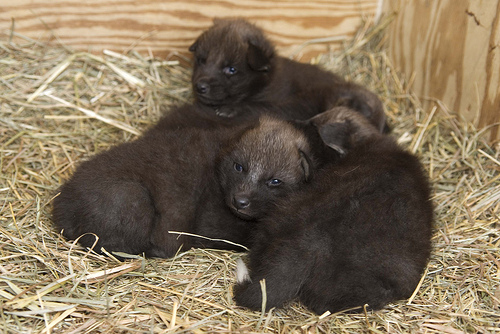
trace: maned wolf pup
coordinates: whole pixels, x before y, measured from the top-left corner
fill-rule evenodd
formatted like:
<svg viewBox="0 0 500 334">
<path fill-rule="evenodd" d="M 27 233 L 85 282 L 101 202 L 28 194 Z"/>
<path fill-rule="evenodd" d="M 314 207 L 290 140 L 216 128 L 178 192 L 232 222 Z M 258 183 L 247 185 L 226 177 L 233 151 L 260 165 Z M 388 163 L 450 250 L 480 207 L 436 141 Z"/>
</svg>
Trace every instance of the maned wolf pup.
<svg viewBox="0 0 500 334">
<path fill-rule="evenodd" d="M 179 248 L 202 247 L 230 249 L 242 249 L 229 243 L 169 233 L 169 231 L 192 233 L 215 239 L 222 239 L 249 247 L 249 233 L 254 225 L 247 221 L 262 217 L 272 203 L 308 180 L 312 161 L 308 156 L 310 149 L 304 135 L 290 124 L 263 116 L 252 125 L 227 127 L 209 123 L 204 127 L 185 127 L 164 131 L 163 127 L 170 125 L 163 120 L 137 140 L 119 145 L 90 159 L 79 166 L 70 180 L 63 185 L 53 204 L 53 218 L 57 227 L 68 239 L 77 239 L 83 246 L 91 247 L 98 236 L 95 249 L 99 251 L 103 246 L 107 251 L 124 252 L 132 254 L 144 253 L 148 256 L 167 257 L 173 256 Z M 182 114 L 186 121 L 186 115 L 197 117 L 196 107 L 188 105 L 173 111 Z"/>
<path fill-rule="evenodd" d="M 347 106 L 359 112 L 369 119 L 380 131 L 387 131 L 386 119 L 381 102 L 376 95 L 365 88 L 353 83 L 347 82 L 335 74 L 323 70 L 316 66 L 297 62 L 276 55 L 273 45 L 264 35 L 263 31 L 254 25 L 242 19 L 215 19 L 213 26 L 199 36 L 189 49 L 194 55 L 194 66 L 192 80 L 194 94 L 198 102 L 208 107 L 207 112 L 215 112 L 222 116 L 251 118 L 262 112 L 278 112 L 283 118 L 304 120 L 338 105 Z"/>
<path fill-rule="evenodd" d="M 265 279 L 267 299 L 266 309 L 278 307 L 291 300 L 297 298 L 306 306 L 318 314 L 328 311 L 335 312 L 368 304 L 371 309 L 378 309 L 392 301 L 409 297 L 417 286 L 430 255 L 433 213 L 428 180 L 417 158 L 399 147 L 392 138 L 381 134 L 360 115 L 341 106 L 316 117 L 310 121 L 318 130 L 326 145 L 344 155 L 341 161 L 330 165 L 317 172 L 313 181 L 285 199 L 276 203 L 274 211 L 258 223 L 249 257 L 249 269 L 240 259 L 237 270 L 238 282 L 234 289 L 234 297 L 238 305 L 257 310 L 261 310 L 262 298 L 260 281 Z"/>
</svg>

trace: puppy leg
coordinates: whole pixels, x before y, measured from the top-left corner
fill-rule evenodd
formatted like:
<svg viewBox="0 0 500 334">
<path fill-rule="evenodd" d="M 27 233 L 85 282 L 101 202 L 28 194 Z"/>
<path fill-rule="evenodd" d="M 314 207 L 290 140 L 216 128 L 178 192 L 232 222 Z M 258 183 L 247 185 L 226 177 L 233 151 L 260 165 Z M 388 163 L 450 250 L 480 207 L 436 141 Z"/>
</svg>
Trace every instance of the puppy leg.
<svg viewBox="0 0 500 334">
<path fill-rule="evenodd" d="M 237 274 L 240 276 L 238 282 L 234 287 L 234 298 L 237 304 L 254 310 L 261 310 L 263 305 L 263 295 L 266 294 L 266 299 L 265 310 L 280 306 L 296 297 L 300 289 L 302 282 L 307 274 L 307 262 L 303 261 L 293 255 L 281 253 L 281 254 L 272 254 L 261 257 L 259 263 L 254 260 L 250 267 L 250 273 L 249 277 L 240 263 Z M 259 282 L 265 279 L 265 286 Z"/>
<path fill-rule="evenodd" d="M 192 233 L 194 232 L 192 224 L 195 220 L 194 214 L 180 204 L 178 200 L 168 197 L 162 197 L 164 198 L 155 200 L 157 212 L 150 237 L 150 247 L 146 253 L 147 256 L 154 257 L 169 258 L 173 256 L 179 251 L 184 251 L 192 247 L 192 242 L 193 238 L 182 234 L 183 232 Z"/>
<path fill-rule="evenodd" d="M 83 171 L 62 187 L 61 192 L 54 202 L 53 214 L 54 220 L 59 229 L 63 229 L 66 237 L 70 239 L 75 239 L 83 235 L 78 242 L 85 247 L 90 247 L 94 245 L 97 235 L 98 241 L 95 247 L 95 251 L 100 252 L 102 247 L 111 252 L 115 251 L 135 254 L 143 252 L 148 247 L 148 236 L 154 216 L 154 208 L 147 190 L 140 184 L 136 182 L 97 176 Z"/>
<path fill-rule="evenodd" d="M 367 269 L 359 268 L 337 268 L 339 271 L 334 276 L 317 274 L 309 281 L 304 286 L 300 293 L 300 301 L 306 306 L 317 314 L 321 314 L 327 311 L 333 313 L 348 309 L 355 308 L 350 312 L 359 312 L 363 311 L 363 307 L 366 303 L 369 309 L 377 310 L 381 308 L 390 301 L 395 299 L 393 283 L 382 278 L 376 276 Z"/>
</svg>

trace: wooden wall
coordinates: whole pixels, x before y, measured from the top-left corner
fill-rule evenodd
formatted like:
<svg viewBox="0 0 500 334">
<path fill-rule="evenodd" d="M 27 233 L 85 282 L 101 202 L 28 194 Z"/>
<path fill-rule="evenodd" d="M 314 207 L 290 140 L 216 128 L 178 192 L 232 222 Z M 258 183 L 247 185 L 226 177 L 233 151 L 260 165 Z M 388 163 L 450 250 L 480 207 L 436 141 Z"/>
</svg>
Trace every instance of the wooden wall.
<svg viewBox="0 0 500 334">
<path fill-rule="evenodd" d="M 164 56 L 171 52 L 186 52 L 188 47 L 200 33 L 210 25 L 214 17 L 227 17 L 242 16 L 261 26 L 278 45 L 281 53 L 288 54 L 295 51 L 293 48 L 308 40 L 339 35 L 351 36 L 359 26 L 363 15 L 373 15 L 377 8 L 378 0 L 277 0 L 148 0 L 1 0 L 0 9 L 0 32 L 7 32 L 11 27 L 11 19 L 15 19 L 15 31 L 32 38 L 46 41 L 51 35 L 55 36 L 63 43 L 74 48 L 99 52 L 105 48 L 120 52 L 126 51 L 132 48 L 141 53 L 152 51 L 155 55 Z M 324 45 L 309 47 L 304 50 L 307 58 L 314 54 L 327 50 Z"/>
<path fill-rule="evenodd" d="M 475 123 L 479 128 L 500 122 L 500 0 L 385 0 L 384 10 L 388 12 L 395 11 L 398 15 L 389 30 L 389 55 L 398 69 L 402 70 L 408 79 L 414 76 L 412 90 L 425 100 L 426 96 L 442 100 L 449 109 L 460 114 L 467 120 Z M 500 140 L 500 127 L 496 126 L 490 133 L 491 140 Z"/>
<path fill-rule="evenodd" d="M 298 58 L 305 61 L 336 43 L 318 44 L 301 49 L 300 44 L 313 39 L 343 35 L 348 38 L 352 36 L 361 23 L 361 17 L 375 14 L 381 1 L 385 12 L 398 12 L 396 18 L 388 31 L 389 53 L 397 68 L 413 79 L 412 88 L 420 97 L 440 99 L 452 110 L 480 127 L 500 122 L 500 0 L 254 0 L 11 0 L 0 0 L 0 34 L 8 35 L 13 26 L 15 32 L 34 39 L 58 41 L 70 47 L 81 50 L 88 50 L 98 53 L 104 48 L 122 52 L 132 49 L 144 54 L 149 52 L 164 57 L 173 52 L 187 53 L 187 48 L 201 32 L 211 25 L 213 17 L 245 17 L 261 26 L 277 45 L 280 52 L 285 55 L 295 54 L 296 50 L 302 50 Z M 491 133 L 491 140 L 500 139 L 500 127 L 496 126 Z"/>
</svg>

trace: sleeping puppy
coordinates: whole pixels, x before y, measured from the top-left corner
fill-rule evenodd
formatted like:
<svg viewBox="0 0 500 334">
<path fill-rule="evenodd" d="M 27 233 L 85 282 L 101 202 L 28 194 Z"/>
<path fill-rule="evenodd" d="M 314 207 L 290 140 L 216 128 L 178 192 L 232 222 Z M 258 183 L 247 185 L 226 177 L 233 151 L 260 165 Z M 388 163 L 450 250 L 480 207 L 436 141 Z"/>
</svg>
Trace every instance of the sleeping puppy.
<svg viewBox="0 0 500 334">
<path fill-rule="evenodd" d="M 277 113 L 283 118 L 304 120 L 335 106 L 347 106 L 363 114 L 380 131 L 388 131 L 382 104 L 375 94 L 360 86 L 346 81 L 332 73 L 323 70 L 319 67 L 290 60 L 277 55 L 271 42 L 264 36 L 263 31 L 254 25 L 242 19 L 215 19 L 213 26 L 199 36 L 189 49 L 194 55 L 194 65 L 192 79 L 193 89 L 197 102 L 207 107 L 207 112 L 214 112 L 223 117 L 242 118 L 252 118 L 263 112 Z"/>
<path fill-rule="evenodd" d="M 249 247 L 249 234 L 254 225 L 251 221 L 264 216 L 275 200 L 287 195 L 309 179 L 314 160 L 309 157 L 310 149 L 306 137 L 291 124 L 264 116 L 252 124 L 233 126 L 222 126 L 215 122 L 204 122 L 202 127 L 187 126 L 189 118 L 198 119 L 199 112 L 195 106 L 187 105 L 173 111 L 137 140 L 119 145 L 81 164 L 70 179 L 61 187 L 53 205 L 53 219 L 58 229 L 69 239 L 77 239 L 84 247 L 91 247 L 98 238 L 95 250 L 100 251 L 102 246 L 109 252 L 122 252 L 157 257 L 171 257 L 180 249 L 185 250 L 191 247 L 204 247 L 243 250 L 234 243 Z M 169 233 L 173 231 L 191 233 L 214 239 L 223 239 L 233 243 L 210 240 Z M 176 121 L 178 128 L 172 128 L 171 121 Z"/>
<path fill-rule="evenodd" d="M 328 311 L 332 313 L 369 304 L 370 309 L 378 309 L 390 302 L 409 297 L 417 286 L 430 255 L 433 211 L 428 180 L 418 159 L 398 146 L 393 139 L 378 132 L 376 128 L 357 113 L 341 106 L 314 117 L 309 124 L 315 127 L 326 145 L 342 156 L 341 160 L 326 166 L 315 174 L 315 179 L 287 198 L 276 203 L 275 210 L 259 222 L 254 235 L 254 243 L 249 256 L 249 268 L 239 261 L 237 272 L 238 281 L 233 291 L 236 304 L 260 311 L 262 304 L 261 280 L 265 280 L 267 299 L 266 308 L 279 307 L 288 301 L 297 299 L 318 315 Z"/>
</svg>

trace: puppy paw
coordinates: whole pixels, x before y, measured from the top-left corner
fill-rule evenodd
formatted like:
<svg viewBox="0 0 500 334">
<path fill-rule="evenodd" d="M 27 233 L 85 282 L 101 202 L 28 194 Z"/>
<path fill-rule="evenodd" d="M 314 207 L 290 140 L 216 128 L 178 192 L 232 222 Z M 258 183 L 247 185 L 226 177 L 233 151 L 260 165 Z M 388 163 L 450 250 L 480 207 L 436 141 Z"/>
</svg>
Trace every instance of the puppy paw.
<svg viewBox="0 0 500 334">
<path fill-rule="evenodd" d="M 248 268 L 247 267 L 240 257 L 237 261 L 236 275 L 237 279 L 237 283 L 251 282 L 251 281 Z"/>
<path fill-rule="evenodd" d="M 239 282 L 233 287 L 233 291 L 234 299 L 237 305 L 248 308 L 254 310 L 258 310 L 262 309 L 262 294 L 259 283 L 252 283 L 249 281 L 242 281 L 244 282 Z"/>
<path fill-rule="evenodd" d="M 215 110 L 217 116 L 227 118 L 234 118 L 238 114 L 236 110 L 232 107 L 227 106 L 223 106 L 218 108 Z"/>
</svg>

